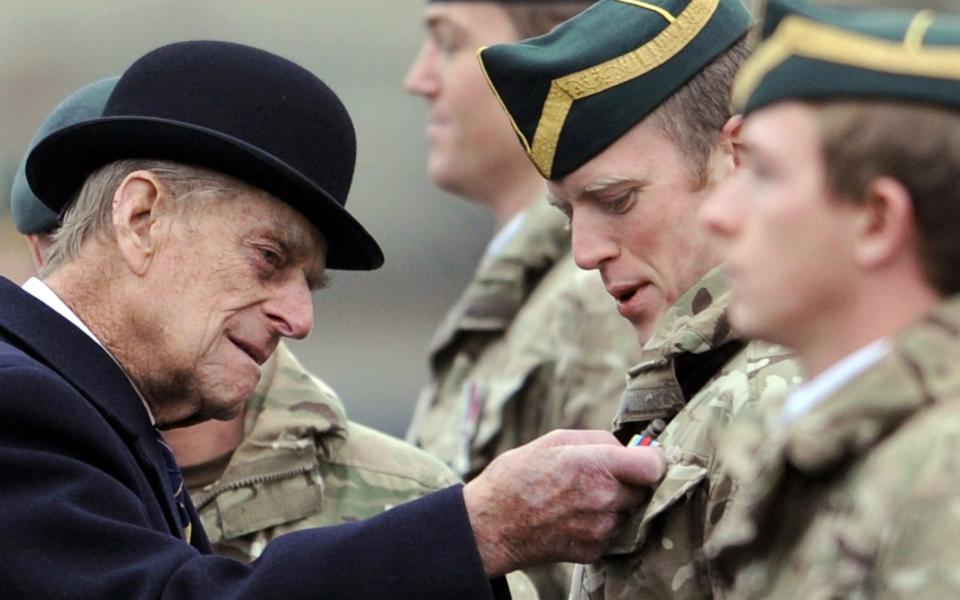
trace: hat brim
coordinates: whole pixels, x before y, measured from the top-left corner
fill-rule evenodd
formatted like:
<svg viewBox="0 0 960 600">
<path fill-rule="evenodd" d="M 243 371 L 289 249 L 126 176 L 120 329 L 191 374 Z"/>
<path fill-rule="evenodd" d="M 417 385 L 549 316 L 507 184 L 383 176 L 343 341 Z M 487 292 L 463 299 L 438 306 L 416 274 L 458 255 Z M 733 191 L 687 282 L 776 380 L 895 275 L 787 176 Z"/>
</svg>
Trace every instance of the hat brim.
<svg viewBox="0 0 960 600">
<path fill-rule="evenodd" d="M 385 259 L 375 239 L 325 190 L 275 156 L 241 140 L 214 130 L 179 121 L 149 117 L 117 116 L 91 120 L 58 131 L 40 142 L 31 153 L 26 166 L 26 173 L 30 186 L 39 199 L 55 212 L 60 213 L 94 170 L 116 160 L 138 158 L 176 161 L 224 173 L 270 193 L 299 211 L 318 227 L 327 242 L 327 267 L 331 269 L 354 270 L 371 270 L 380 267 Z"/>
</svg>

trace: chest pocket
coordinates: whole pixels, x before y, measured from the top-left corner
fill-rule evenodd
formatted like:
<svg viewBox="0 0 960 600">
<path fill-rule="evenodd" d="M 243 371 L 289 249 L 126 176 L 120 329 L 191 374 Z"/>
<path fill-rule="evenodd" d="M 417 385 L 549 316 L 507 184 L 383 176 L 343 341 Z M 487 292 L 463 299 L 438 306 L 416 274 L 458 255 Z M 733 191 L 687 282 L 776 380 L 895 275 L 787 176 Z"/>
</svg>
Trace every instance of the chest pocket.
<svg viewBox="0 0 960 600">
<path fill-rule="evenodd" d="M 615 538 L 607 550 L 607 554 L 631 554 L 644 546 L 653 523 L 667 511 L 687 500 L 699 486 L 707 481 L 708 469 L 702 465 L 681 463 L 669 465 L 664 478 L 654 491 L 646 506 L 633 512 L 619 530 Z"/>
<path fill-rule="evenodd" d="M 311 445 L 301 448 L 283 450 L 282 454 L 237 466 L 229 480 L 223 482 L 221 492 L 215 500 L 224 539 L 233 539 L 278 525 L 295 521 L 317 513 L 323 508 L 323 487 L 315 445 Z"/>
</svg>

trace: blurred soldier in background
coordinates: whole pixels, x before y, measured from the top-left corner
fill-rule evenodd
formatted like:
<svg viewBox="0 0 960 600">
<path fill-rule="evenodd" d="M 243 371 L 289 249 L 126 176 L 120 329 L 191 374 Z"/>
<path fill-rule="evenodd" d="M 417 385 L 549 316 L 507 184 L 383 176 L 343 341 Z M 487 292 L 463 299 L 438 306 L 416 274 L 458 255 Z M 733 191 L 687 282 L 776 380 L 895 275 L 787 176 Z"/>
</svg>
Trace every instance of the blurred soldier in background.
<svg viewBox="0 0 960 600">
<path fill-rule="evenodd" d="M 645 343 L 640 361 L 634 367 L 613 428 L 619 439 L 650 443 L 657 434 L 669 460 L 666 476 L 647 503 L 631 514 L 600 562 L 577 570 L 572 598 L 703 598 L 712 596 L 715 575 L 703 557 L 702 546 L 722 514 L 733 487 L 714 451 L 717 434 L 740 409 L 783 393 L 796 377 L 796 365 L 782 347 L 746 342 L 728 326 L 727 313 L 730 297 L 717 244 L 697 227 L 696 214 L 704 198 L 734 167 L 737 153 L 732 140 L 739 122 L 729 111 L 730 83 L 747 53 L 744 38 L 752 19 L 739 0 L 666 0 L 655 4 L 630 0 L 603 0 L 540 39 L 482 49 L 479 56 L 492 88 L 506 110 L 531 161 L 547 180 L 548 199 L 569 218 L 574 257 L 581 268 L 599 270 L 609 293 Z"/>
<path fill-rule="evenodd" d="M 774 0 L 766 8 L 760 44 L 737 78 L 733 99 L 746 116 L 741 135 L 742 164 L 702 207 L 703 222 L 725 243 L 734 296 L 729 318 L 740 332 L 794 347 L 808 379 L 782 402 L 772 403 L 729 428 L 720 452 L 739 487 L 706 549 L 718 564 L 727 598 L 960 598 L 960 510 L 960 242 L 960 14 L 939 14 L 929 10 L 893 11 L 819 8 L 801 0 Z"/>
<path fill-rule="evenodd" d="M 371 517 L 399 504 L 457 483 L 457 479 L 443 462 L 397 439 L 349 420 L 342 402 L 331 388 L 305 370 L 283 342 L 261 367 L 260 383 L 240 415 L 227 421 L 212 420 L 190 427 L 168 430 L 164 436 L 176 455 L 185 482 L 215 552 L 248 562 L 257 559 L 271 539 L 290 531 L 346 523 Z M 25 235 L 37 268 L 41 269 L 58 225 L 58 217 L 30 191 L 24 171 L 28 149 L 15 175 L 11 191 L 11 209 L 17 229 Z M 119 77 L 111 77 L 83 87 L 58 105 L 37 131 L 29 149 L 52 132 L 100 115 Z M 529 581 L 519 571 L 508 577 L 513 598 L 537 598 Z"/>
<path fill-rule="evenodd" d="M 468 201 L 480 203 L 496 216 L 497 230 L 465 291 L 436 333 L 430 347 L 430 382 L 421 393 L 407 439 L 441 458 L 467 481 L 481 471 L 494 457 L 556 428 L 609 428 L 624 384 L 624 371 L 637 358 L 639 346 L 631 330 L 617 316 L 597 274 L 580 271 L 572 260 L 564 219 L 544 202 L 543 182 L 517 146 L 514 133 L 487 87 L 475 56 L 478 47 L 540 35 L 589 6 L 591 2 L 566 0 L 488 1 L 453 0 L 428 2 L 424 15 L 428 35 L 405 80 L 406 89 L 428 101 L 429 176 L 438 187 Z M 570 571 L 558 568 L 531 572 L 544 598 L 565 598 Z"/>
</svg>

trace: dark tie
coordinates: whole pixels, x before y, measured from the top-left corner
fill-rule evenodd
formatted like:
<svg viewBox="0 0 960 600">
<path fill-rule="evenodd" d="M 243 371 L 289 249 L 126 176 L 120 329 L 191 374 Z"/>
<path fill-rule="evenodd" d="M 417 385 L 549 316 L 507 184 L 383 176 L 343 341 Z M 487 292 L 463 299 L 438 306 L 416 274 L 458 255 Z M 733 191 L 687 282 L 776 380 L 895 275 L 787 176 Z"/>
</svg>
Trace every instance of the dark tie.
<svg viewBox="0 0 960 600">
<path fill-rule="evenodd" d="M 190 542 L 192 525 L 190 517 L 186 507 L 186 502 L 183 478 L 180 470 L 176 462 L 174 454 L 172 450 L 165 441 L 161 433 L 157 430 L 157 435 L 161 448 L 161 453 L 163 457 L 169 481 L 179 516 L 182 538 L 188 543 Z"/>
</svg>

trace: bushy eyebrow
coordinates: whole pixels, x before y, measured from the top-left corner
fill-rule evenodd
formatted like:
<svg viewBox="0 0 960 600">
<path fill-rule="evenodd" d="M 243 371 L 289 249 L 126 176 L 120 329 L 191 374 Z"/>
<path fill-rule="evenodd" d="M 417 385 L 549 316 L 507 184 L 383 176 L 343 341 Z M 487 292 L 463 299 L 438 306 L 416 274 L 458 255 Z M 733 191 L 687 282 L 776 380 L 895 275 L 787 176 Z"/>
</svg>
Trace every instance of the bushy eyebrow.
<svg viewBox="0 0 960 600">
<path fill-rule="evenodd" d="M 312 261 L 313 264 L 304 268 L 304 273 L 311 292 L 321 290 L 329 286 L 330 277 L 325 271 L 324 264 L 316 259 L 316 245 L 312 235 L 302 227 L 276 219 L 270 219 L 259 226 L 252 233 L 271 240 L 278 245 L 288 260 L 295 262 L 293 263 Z"/>
<path fill-rule="evenodd" d="M 574 198 L 579 199 L 586 197 L 591 197 L 612 187 L 623 185 L 629 185 L 638 188 L 642 188 L 646 187 L 651 183 L 645 178 L 638 178 L 634 176 L 616 175 L 604 175 L 591 180 L 580 189 L 575 192 Z M 570 205 L 570 202 L 556 195 L 547 187 L 546 196 L 547 202 L 552 206 L 561 210 Z"/>
<path fill-rule="evenodd" d="M 640 187 L 646 187 L 649 183 L 648 179 L 622 175 L 606 175 L 593 179 L 584 186 L 579 195 L 592 195 L 606 190 L 615 186 L 627 184 Z"/>
</svg>

